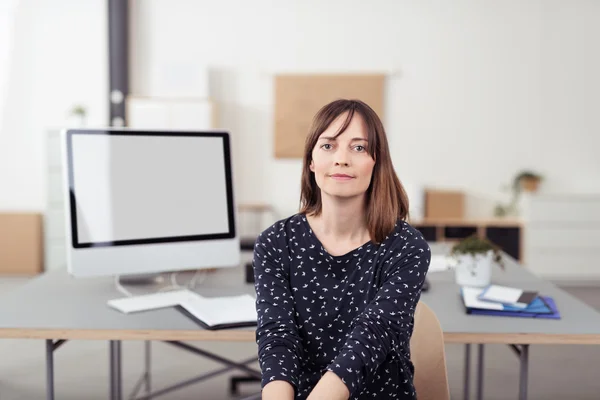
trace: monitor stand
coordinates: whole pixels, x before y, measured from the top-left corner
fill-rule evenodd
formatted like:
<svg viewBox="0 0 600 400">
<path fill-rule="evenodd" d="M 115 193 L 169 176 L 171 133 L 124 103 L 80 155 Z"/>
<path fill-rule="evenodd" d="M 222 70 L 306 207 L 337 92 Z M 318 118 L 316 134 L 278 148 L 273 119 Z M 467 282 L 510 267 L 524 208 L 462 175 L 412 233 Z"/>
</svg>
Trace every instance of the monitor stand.
<svg viewBox="0 0 600 400">
<path fill-rule="evenodd" d="M 114 281 L 116 289 L 124 295 L 130 297 L 140 295 L 139 291 L 152 293 L 159 291 L 161 286 L 165 282 L 165 278 L 159 273 L 146 273 L 142 274 L 116 275 Z"/>
<path fill-rule="evenodd" d="M 197 270 L 195 271 L 175 271 L 170 273 L 170 276 L 165 276 L 164 273 L 148 273 L 120 275 L 115 276 L 114 284 L 120 292 L 129 297 L 136 296 L 142 294 L 148 294 L 176 290 L 188 289 L 192 290 L 202 283 L 206 277 L 208 270 Z M 180 273 L 186 275 L 192 275 L 183 280 L 185 283 L 179 283 L 176 275 Z M 134 288 L 135 293 L 129 290 Z M 140 291 L 146 293 L 139 293 Z"/>
<path fill-rule="evenodd" d="M 135 274 L 123 275 L 119 276 L 119 280 L 121 284 L 130 285 L 151 285 L 161 283 L 164 279 L 162 275 L 158 273 L 148 273 L 144 274 Z"/>
</svg>

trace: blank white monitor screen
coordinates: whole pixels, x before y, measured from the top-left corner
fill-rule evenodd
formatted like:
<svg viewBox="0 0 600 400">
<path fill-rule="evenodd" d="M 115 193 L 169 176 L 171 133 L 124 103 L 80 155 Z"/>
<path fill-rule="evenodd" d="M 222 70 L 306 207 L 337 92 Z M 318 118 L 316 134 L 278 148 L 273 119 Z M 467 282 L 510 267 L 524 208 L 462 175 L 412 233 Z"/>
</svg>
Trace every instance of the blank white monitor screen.
<svg viewBox="0 0 600 400">
<path fill-rule="evenodd" d="M 233 220 L 233 204 L 228 135 L 216 132 L 208 133 L 176 132 L 76 131 L 69 135 L 67 140 L 70 168 L 69 180 L 71 200 L 72 235 L 74 248 L 183 241 L 189 240 L 231 238 L 235 236 Z"/>
</svg>

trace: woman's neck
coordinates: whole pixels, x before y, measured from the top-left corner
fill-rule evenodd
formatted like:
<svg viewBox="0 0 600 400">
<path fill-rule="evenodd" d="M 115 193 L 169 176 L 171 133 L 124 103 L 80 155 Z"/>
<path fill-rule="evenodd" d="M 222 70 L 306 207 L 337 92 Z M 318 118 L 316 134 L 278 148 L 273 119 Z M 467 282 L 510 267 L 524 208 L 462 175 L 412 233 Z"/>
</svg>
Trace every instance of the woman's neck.
<svg viewBox="0 0 600 400">
<path fill-rule="evenodd" d="M 310 218 L 311 223 L 320 235 L 338 241 L 346 241 L 363 243 L 370 240 L 365 213 L 365 196 L 358 196 L 354 198 L 341 200 L 322 195 L 322 211 L 319 216 Z"/>
</svg>

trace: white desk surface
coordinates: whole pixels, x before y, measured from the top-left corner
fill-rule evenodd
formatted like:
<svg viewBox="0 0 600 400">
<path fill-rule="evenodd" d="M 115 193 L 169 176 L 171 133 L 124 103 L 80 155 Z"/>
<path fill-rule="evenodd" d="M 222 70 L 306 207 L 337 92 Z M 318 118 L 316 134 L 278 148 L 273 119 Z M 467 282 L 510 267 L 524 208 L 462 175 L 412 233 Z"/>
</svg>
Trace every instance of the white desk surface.
<svg viewBox="0 0 600 400">
<path fill-rule="evenodd" d="M 116 289 L 112 278 L 94 278 L 76 279 L 71 277 L 64 271 L 53 271 L 41 275 L 0 297 L 0 337 L 51 339 L 112 340 L 184 340 L 255 341 L 254 328 L 245 328 L 211 331 L 204 329 L 175 309 L 164 309 L 126 315 L 108 307 L 105 303 L 110 299 L 124 296 Z M 510 285 L 539 290 L 542 294 L 553 297 L 562 316 L 559 320 L 483 316 L 466 314 L 451 271 L 430 273 L 431 290 L 423 293 L 421 300 L 431 307 L 439 318 L 447 343 L 571 344 L 600 344 L 600 314 L 591 307 L 550 283 L 539 279 L 517 263 L 509 260 L 506 271 L 494 270 L 493 283 Z M 244 283 L 243 267 L 214 273 L 197 288 L 200 293 L 207 296 L 247 293 L 254 294 L 254 285 Z M 431 245 L 434 253 L 444 252 L 444 247 Z"/>
</svg>

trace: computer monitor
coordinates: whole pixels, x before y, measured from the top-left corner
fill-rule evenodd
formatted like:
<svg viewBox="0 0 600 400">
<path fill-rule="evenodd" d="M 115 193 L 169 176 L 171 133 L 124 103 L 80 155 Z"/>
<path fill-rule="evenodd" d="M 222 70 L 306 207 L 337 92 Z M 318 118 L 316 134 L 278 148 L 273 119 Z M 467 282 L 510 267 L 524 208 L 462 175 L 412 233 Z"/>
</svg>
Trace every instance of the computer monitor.
<svg viewBox="0 0 600 400">
<path fill-rule="evenodd" d="M 236 229 L 236 206 L 234 198 L 229 132 L 219 131 L 154 131 L 111 128 L 107 129 L 70 129 L 62 132 L 67 250 L 67 263 L 69 274 L 78 277 L 115 275 L 126 276 L 210 268 L 235 267 L 240 264 L 239 238 Z"/>
</svg>

